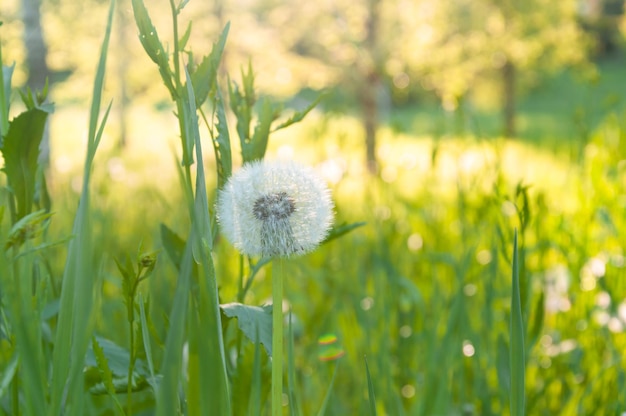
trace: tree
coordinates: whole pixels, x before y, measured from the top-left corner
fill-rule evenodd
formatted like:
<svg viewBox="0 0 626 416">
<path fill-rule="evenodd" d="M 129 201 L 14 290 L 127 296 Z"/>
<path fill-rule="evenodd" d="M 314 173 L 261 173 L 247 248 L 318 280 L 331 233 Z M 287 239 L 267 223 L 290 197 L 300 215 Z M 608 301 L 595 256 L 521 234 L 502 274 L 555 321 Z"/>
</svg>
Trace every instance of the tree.
<svg viewBox="0 0 626 416">
<path fill-rule="evenodd" d="M 508 137 L 515 136 L 515 107 L 517 86 L 521 74 L 551 72 L 573 65 L 581 65 L 587 62 L 588 42 L 577 21 L 576 2 L 572 0 L 555 2 L 548 0 L 531 0 L 524 2 L 509 0 L 450 0 L 436 3 L 422 2 L 422 9 L 430 16 L 418 32 L 416 41 L 407 40 L 406 44 L 413 45 L 419 44 L 421 51 L 407 64 L 416 76 L 425 78 L 425 84 L 436 91 L 446 109 L 455 109 L 477 80 L 500 73 L 503 122 L 503 134 Z M 403 24 L 410 24 L 405 18 Z M 408 51 L 402 50 L 409 57 Z"/>
<path fill-rule="evenodd" d="M 22 19 L 24 26 L 23 36 L 26 53 L 26 64 L 28 68 L 28 74 L 27 85 L 33 92 L 42 90 L 46 83 L 50 72 L 46 61 L 47 55 L 47 48 L 44 38 L 41 22 L 41 0 L 22 0 Z M 50 152 L 50 142 L 47 125 L 41 145 L 40 159 L 44 165 L 48 164 Z"/>
</svg>

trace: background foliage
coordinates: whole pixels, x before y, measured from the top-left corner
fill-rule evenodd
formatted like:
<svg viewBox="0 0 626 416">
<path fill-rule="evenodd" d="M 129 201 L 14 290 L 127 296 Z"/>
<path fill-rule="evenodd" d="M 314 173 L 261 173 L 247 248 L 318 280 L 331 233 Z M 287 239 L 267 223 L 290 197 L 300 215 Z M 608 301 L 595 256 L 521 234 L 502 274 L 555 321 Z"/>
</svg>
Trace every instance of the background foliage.
<svg viewBox="0 0 626 416">
<path fill-rule="evenodd" d="M 14 91 L 2 120 L 4 167 L 1 218 L 0 412 L 7 414 L 84 414 L 153 414 L 159 401 L 190 415 L 213 407 L 200 399 L 212 381 L 186 371 L 223 360 L 228 382 L 228 410 L 237 415 L 269 410 L 269 361 L 262 345 L 239 331 L 244 313 L 267 322 L 271 268 L 241 257 L 220 237 L 195 240 L 191 229 L 210 229 L 219 166 L 209 144 L 230 132 L 234 170 L 241 164 L 237 113 L 228 108 L 256 88 L 257 105 L 249 108 L 252 125 L 286 107 L 274 127 L 313 102 L 314 92 L 326 87 L 330 93 L 302 122 L 271 134 L 266 157 L 287 157 L 315 165 L 332 186 L 339 223 L 367 223 L 305 257 L 285 264 L 285 292 L 291 318 L 284 413 L 316 414 L 324 402 L 326 414 L 388 414 L 508 414 L 513 377 L 509 355 L 514 229 L 518 230 L 520 300 L 525 358 L 525 408 L 527 414 L 620 414 L 626 407 L 623 355 L 626 308 L 624 301 L 626 170 L 622 10 L 607 1 L 603 10 L 577 10 L 573 2 L 535 2 L 520 11 L 507 2 L 394 2 L 215 2 L 191 2 L 180 9 L 179 40 L 193 21 L 191 33 L 179 56 L 188 63 L 193 91 L 182 67 L 163 76 L 163 63 L 153 64 L 138 38 L 131 3 L 120 2 L 114 14 L 108 58 L 99 67 L 107 82 L 94 80 L 108 3 L 55 0 L 41 3 L 53 83 L 49 95 L 56 104 L 54 113 L 36 97 L 21 103 Z M 43 192 L 42 172 L 26 149 L 28 172 L 38 175 L 18 182 L 7 122 L 18 128 L 26 116 L 50 119 L 51 157 Z M 27 79 L 17 2 L 3 2 L 1 32 L 3 65 L 17 61 L 12 83 L 22 85 Z M 216 85 L 206 78 L 206 99 L 199 130 L 190 130 L 200 87 L 193 77 L 220 37 L 228 20 L 230 29 Z M 378 143 L 376 175 L 369 175 L 362 159 L 367 99 L 357 93 L 368 81 L 375 92 Z M 517 141 L 500 137 L 504 92 L 500 71 L 509 60 L 516 68 Z M 169 4 L 147 5 L 150 18 L 168 55 L 175 51 Z M 220 304 L 240 302 L 256 309 L 208 308 L 212 287 L 192 292 L 213 269 Z M 342 357 L 330 362 L 319 337 L 332 333 Z M 224 356 L 199 335 L 209 327 L 223 335 Z M 100 109 L 99 91 L 90 85 L 101 86 L 105 105 L 113 98 L 111 113 Z M 201 270 L 183 270 L 194 251 Z M 156 393 L 165 376 L 176 382 Z M 86 313 L 72 318 L 68 304 Z M 188 400 L 177 402 L 179 382 Z M 86 392 L 66 399 L 63 390 Z M 188 292 L 176 290 L 185 275 Z M 93 294 L 85 303 L 72 293 Z M 198 261 L 204 244 L 213 250 Z M 179 167 L 185 155 L 196 164 Z M 68 338 L 60 329 L 74 328 Z"/>
</svg>

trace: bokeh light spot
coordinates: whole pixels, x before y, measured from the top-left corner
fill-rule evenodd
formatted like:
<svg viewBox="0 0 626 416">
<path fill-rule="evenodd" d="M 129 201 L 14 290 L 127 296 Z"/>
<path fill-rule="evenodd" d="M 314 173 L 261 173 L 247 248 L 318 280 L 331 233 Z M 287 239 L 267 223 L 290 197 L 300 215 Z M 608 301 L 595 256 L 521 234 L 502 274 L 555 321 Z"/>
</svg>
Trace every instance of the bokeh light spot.
<svg viewBox="0 0 626 416">
<path fill-rule="evenodd" d="M 475 349 L 473 345 L 469 340 L 465 340 L 464 342 L 463 340 L 463 348 L 462 346 L 463 355 L 467 357 L 472 357 L 475 353 Z"/>
<path fill-rule="evenodd" d="M 412 233 L 409 237 L 407 241 L 407 245 L 410 251 L 417 251 L 421 249 L 423 245 L 423 240 L 420 234 L 416 233 Z"/>
<path fill-rule="evenodd" d="M 401 391 L 402 396 L 405 398 L 412 398 L 415 394 L 415 387 L 409 384 L 405 384 L 407 385 L 402 386 Z"/>
</svg>

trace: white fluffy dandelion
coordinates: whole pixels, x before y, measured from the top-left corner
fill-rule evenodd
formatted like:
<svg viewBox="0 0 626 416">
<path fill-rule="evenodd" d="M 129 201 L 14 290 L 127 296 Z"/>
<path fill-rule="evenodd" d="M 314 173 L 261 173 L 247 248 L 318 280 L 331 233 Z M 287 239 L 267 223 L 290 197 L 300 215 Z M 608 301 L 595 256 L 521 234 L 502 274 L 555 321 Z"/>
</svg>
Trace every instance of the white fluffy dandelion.
<svg viewBox="0 0 626 416">
<path fill-rule="evenodd" d="M 304 254 L 313 250 L 326 236 L 333 220 L 333 207 L 328 188 L 312 169 L 290 162 L 253 162 L 245 165 L 230 178 L 218 196 L 217 217 L 226 238 L 242 253 L 253 256 L 260 255 L 266 257 L 285 257 Z"/>
</svg>

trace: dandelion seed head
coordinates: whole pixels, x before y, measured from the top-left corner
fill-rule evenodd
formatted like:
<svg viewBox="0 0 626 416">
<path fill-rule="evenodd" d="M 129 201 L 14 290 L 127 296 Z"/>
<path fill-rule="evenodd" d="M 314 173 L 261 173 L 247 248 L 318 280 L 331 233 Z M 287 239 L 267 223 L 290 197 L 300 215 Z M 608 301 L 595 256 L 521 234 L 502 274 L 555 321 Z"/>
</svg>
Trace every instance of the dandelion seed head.
<svg viewBox="0 0 626 416">
<path fill-rule="evenodd" d="M 280 192 L 276 194 L 270 194 L 262 196 L 254 202 L 253 211 L 255 217 L 261 221 L 276 220 L 283 220 L 289 217 L 295 210 L 295 201 L 285 192 Z"/>
<path fill-rule="evenodd" d="M 333 206 L 328 188 L 312 169 L 290 162 L 275 162 L 257 161 L 245 165 L 230 178 L 218 196 L 217 217 L 224 235 L 239 251 L 246 255 L 270 257 L 285 257 L 304 254 L 315 249 L 326 236 L 333 220 Z"/>
</svg>

